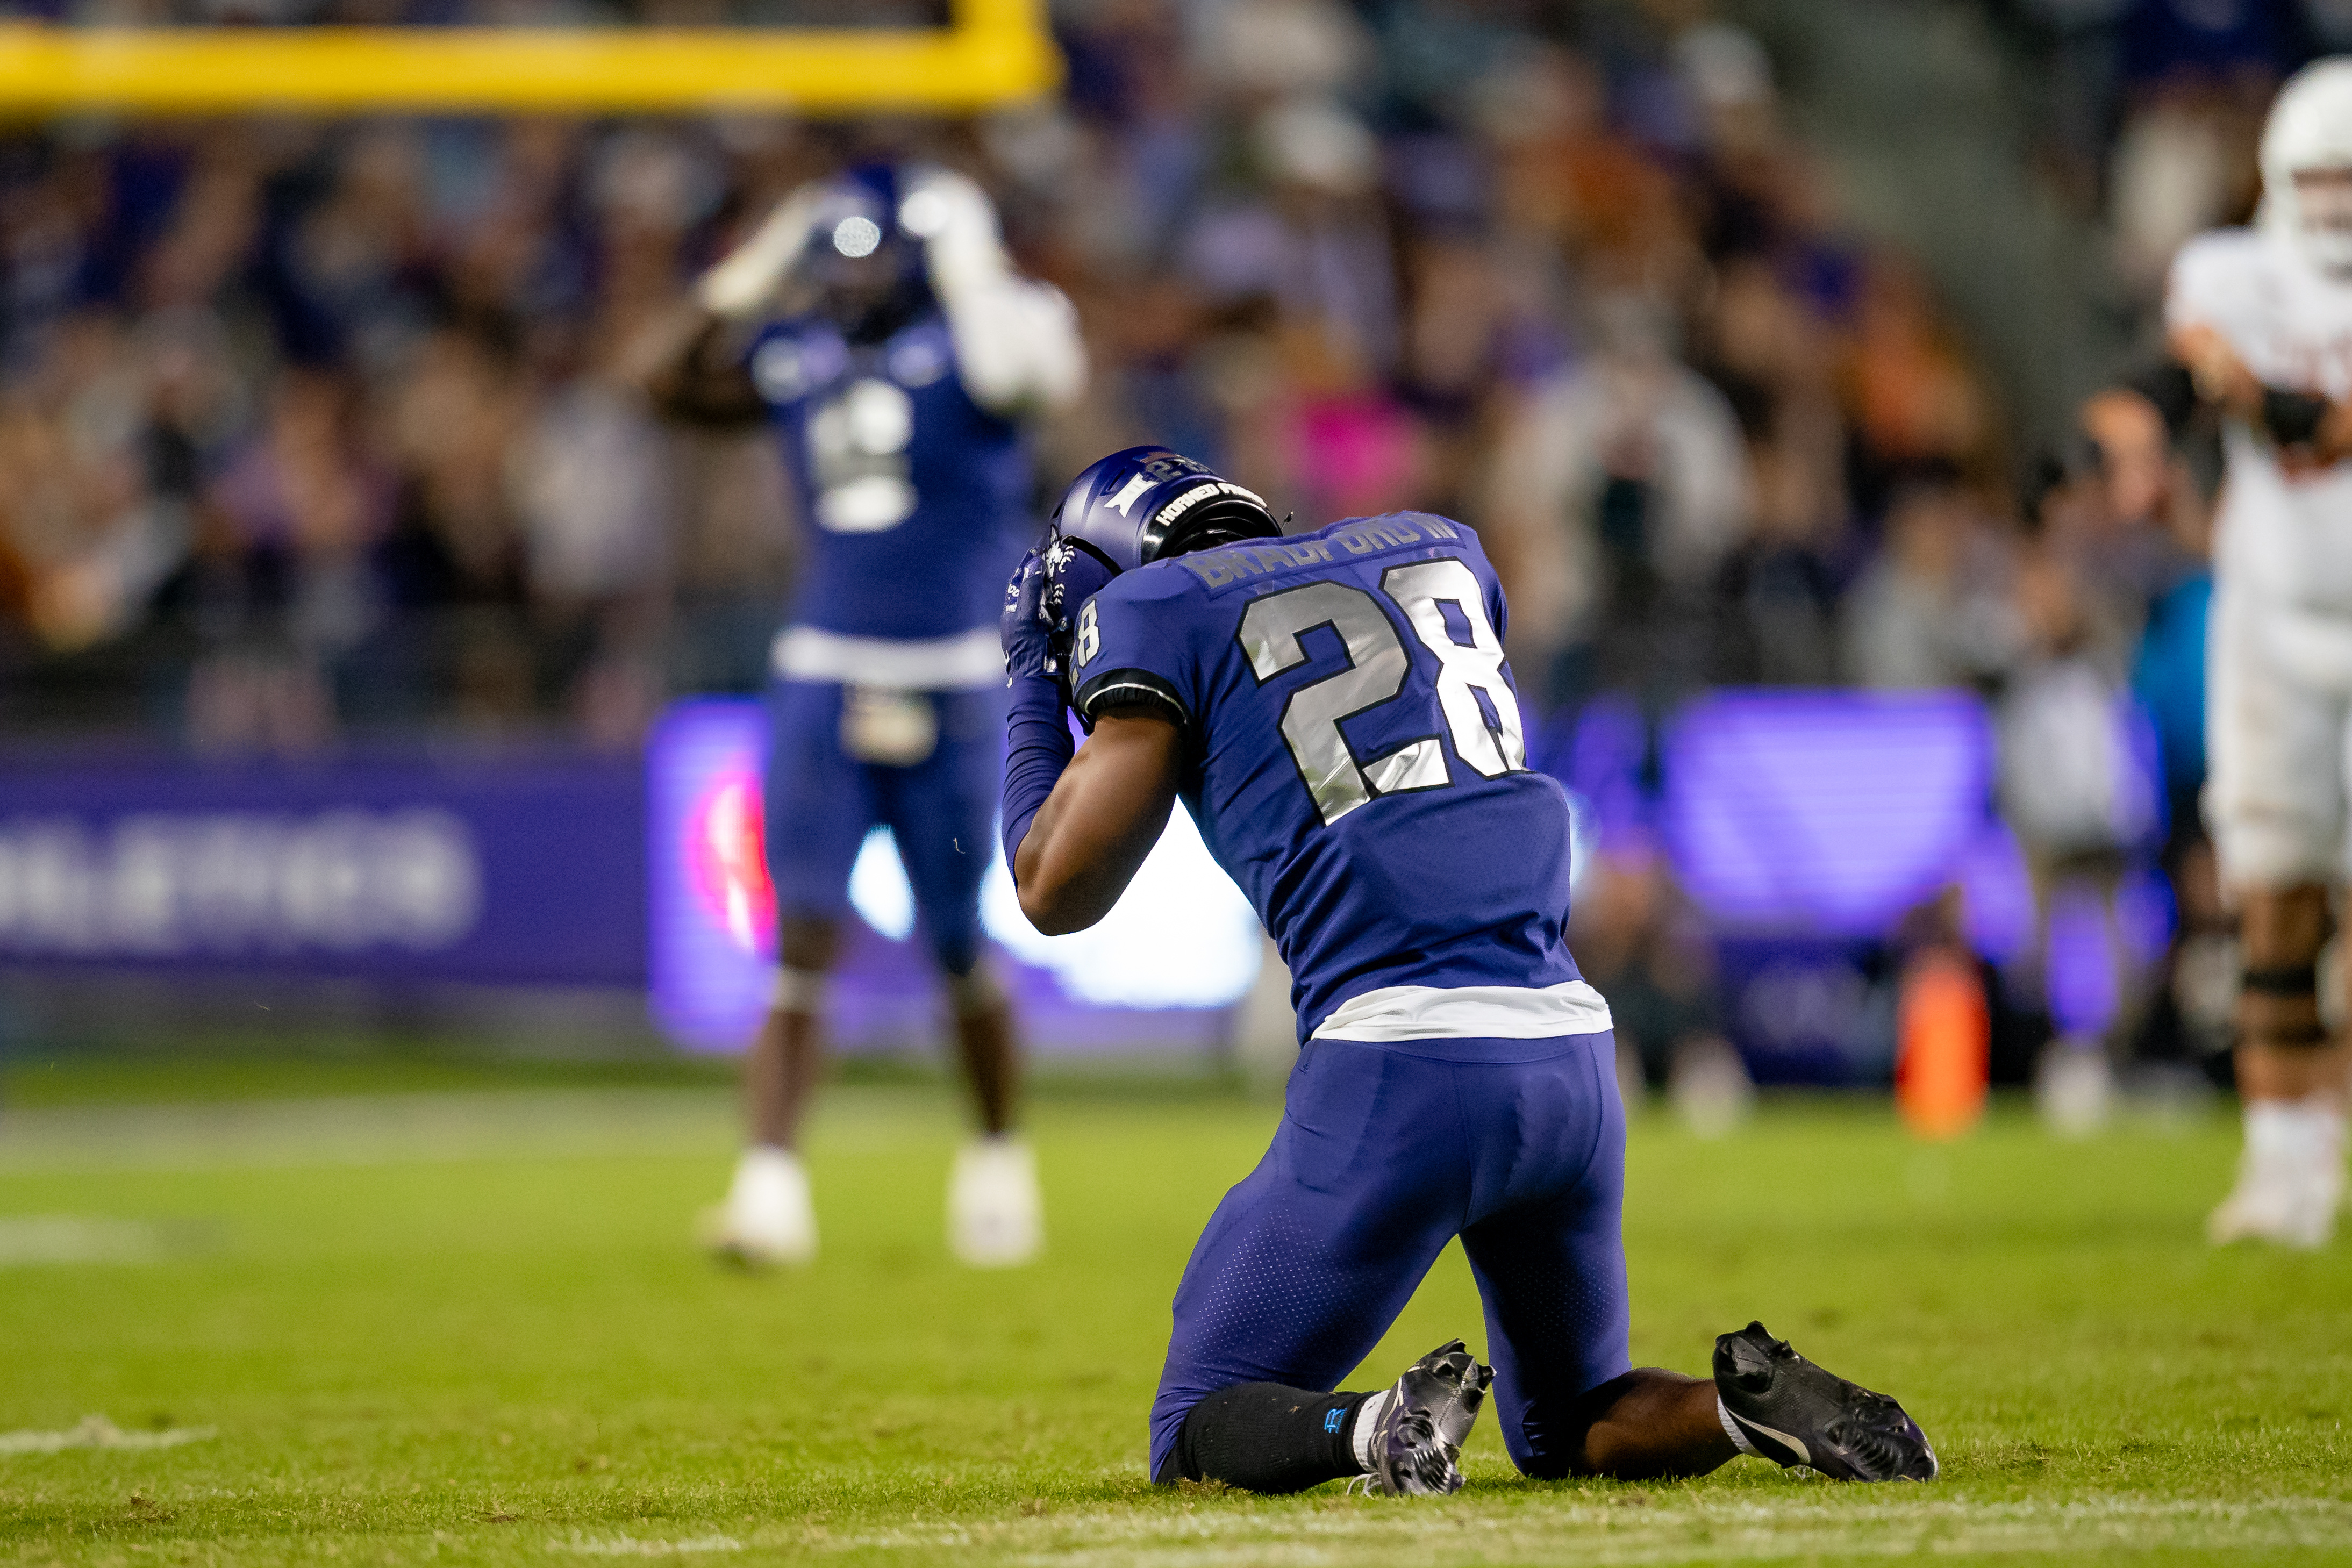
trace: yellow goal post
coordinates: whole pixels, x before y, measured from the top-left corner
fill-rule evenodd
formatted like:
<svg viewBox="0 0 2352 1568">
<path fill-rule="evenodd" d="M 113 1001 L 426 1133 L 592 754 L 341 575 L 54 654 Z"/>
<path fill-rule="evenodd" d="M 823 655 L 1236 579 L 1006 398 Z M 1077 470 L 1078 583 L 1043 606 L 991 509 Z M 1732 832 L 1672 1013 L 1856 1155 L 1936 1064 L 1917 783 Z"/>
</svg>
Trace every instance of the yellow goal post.
<svg viewBox="0 0 2352 1568">
<path fill-rule="evenodd" d="M 0 118 L 91 111 L 174 116 L 261 112 L 644 113 L 780 112 L 815 116 L 897 111 L 966 112 L 1036 99 L 1058 87 L 1062 66 L 1045 23 L 1045 0 L 951 0 L 950 26 L 920 29 L 648 28 L 92 28 L 0 24 Z"/>
</svg>

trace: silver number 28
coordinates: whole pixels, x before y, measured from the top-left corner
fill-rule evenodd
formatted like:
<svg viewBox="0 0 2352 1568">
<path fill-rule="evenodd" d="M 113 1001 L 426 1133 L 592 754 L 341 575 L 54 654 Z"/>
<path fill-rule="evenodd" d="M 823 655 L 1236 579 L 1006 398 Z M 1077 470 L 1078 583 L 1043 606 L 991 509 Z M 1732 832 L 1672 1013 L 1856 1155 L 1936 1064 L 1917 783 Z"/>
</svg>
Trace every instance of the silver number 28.
<svg viewBox="0 0 2352 1568">
<path fill-rule="evenodd" d="M 1297 688 L 1286 701 L 1279 727 L 1326 826 L 1379 795 L 1444 787 L 1452 781 L 1442 745 L 1433 733 L 1371 759 L 1357 758 L 1339 730 L 1339 721 L 1398 698 L 1410 673 L 1410 660 L 1392 622 L 1370 593 L 1349 585 L 1320 581 L 1254 601 L 1243 617 L 1238 638 L 1260 684 L 1306 661 L 1302 634 L 1328 624 L 1344 643 L 1350 667 Z M 1496 777 L 1525 768 L 1523 728 L 1515 695 L 1502 674 L 1503 653 L 1473 572 L 1458 559 L 1393 567 L 1382 576 L 1382 590 L 1439 663 L 1435 702 L 1459 756 L 1482 777 Z M 1440 604 L 1454 604 L 1473 636 L 1467 646 L 1453 641 Z M 1483 690 L 1498 721 L 1490 725 L 1476 698 Z"/>
</svg>

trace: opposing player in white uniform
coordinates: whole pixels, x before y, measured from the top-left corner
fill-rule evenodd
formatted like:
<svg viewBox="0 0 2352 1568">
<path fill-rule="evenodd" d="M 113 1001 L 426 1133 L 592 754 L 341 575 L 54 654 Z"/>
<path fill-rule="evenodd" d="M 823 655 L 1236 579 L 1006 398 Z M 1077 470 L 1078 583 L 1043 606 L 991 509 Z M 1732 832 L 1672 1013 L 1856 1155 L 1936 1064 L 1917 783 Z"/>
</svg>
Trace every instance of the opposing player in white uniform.
<svg viewBox="0 0 2352 1568">
<path fill-rule="evenodd" d="M 2183 247 L 2173 266 L 2167 310 L 2169 342 L 2205 399 L 2227 411 L 2227 476 L 2216 537 L 2209 706 L 2210 778 L 2204 802 L 2224 878 L 2241 908 L 2242 971 L 2236 1069 L 2245 1113 L 2245 1146 L 2236 1187 L 2209 1221 L 2215 1242 L 2253 1238 L 2312 1248 L 2329 1239 L 2344 1188 L 2348 1051 L 2343 1031 L 2322 1023 L 2317 964 L 2332 924 L 2330 893 L 2347 881 L 2347 792 L 2352 790 L 2352 57 L 2315 63 L 2288 82 L 2273 108 L 2262 145 L 2263 207 L 2254 227 L 2206 234 Z"/>
</svg>

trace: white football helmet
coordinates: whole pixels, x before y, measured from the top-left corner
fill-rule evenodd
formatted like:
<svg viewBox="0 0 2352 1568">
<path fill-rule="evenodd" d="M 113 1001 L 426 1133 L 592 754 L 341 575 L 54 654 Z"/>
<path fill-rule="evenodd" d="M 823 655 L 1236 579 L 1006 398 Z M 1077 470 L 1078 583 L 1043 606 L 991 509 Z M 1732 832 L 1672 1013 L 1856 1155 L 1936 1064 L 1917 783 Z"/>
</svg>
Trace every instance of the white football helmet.
<svg viewBox="0 0 2352 1568">
<path fill-rule="evenodd" d="M 2295 74 L 2280 91 L 2271 110 L 2260 146 L 2263 225 L 2292 242 L 2318 269 L 2338 277 L 2352 277 L 2352 55 L 2317 60 Z M 2318 174 L 2336 175 L 2323 187 L 2298 187 L 2298 179 Z"/>
</svg>

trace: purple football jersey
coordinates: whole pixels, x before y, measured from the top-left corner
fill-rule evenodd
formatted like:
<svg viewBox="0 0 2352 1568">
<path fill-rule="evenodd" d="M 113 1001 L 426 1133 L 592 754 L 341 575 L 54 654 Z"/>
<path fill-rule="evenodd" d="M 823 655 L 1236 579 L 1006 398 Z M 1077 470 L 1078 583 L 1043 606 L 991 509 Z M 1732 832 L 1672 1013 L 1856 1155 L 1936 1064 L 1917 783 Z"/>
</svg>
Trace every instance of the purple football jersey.
<svg viewBox="0 0 2352 1568">
<path fill-rule="evenodd" d="M 786 465 L 807 517 L 810 549 L 792 616 L 793 623 L 843 635 L 909 640 L 945 638 L 996 623 L 1005 581 L 1037 525 L 1029 513 L 1032 470 L 1020 426 L 975 404 L 961 382 L 949 323 L 932 309 L 879 344 L 853 347 L 829 321 L 805 317 L 772 325 L 751 346 L 748 365 L 783 444 Z"/>
<path fill-rule="evenodd" d="M 1080 610 L 1072 653 L 1081 719 L 1126 705 L 1154 708 L 1181 726 L 1189 742 L 1182 793 L 1211 851 L 1252 902 L 1290 967 L 1302 1040 L 1344 1000 L 1381 987 L 1552 987 L 1579 977 L 1562 935 L 1570 901 L 1570 806 L 1558 782 L 1527 768 L 1521 716 L 1500 641 L 1507 613 L 1499 585 L 1474 532 L 1444 517 L 1411 512 L 1338 522 L 1317 532 L 1181 555 L 1117 577 Z"/>
</svg>

